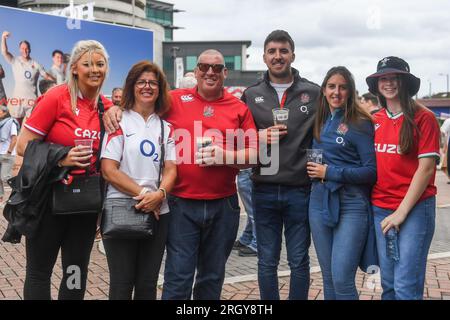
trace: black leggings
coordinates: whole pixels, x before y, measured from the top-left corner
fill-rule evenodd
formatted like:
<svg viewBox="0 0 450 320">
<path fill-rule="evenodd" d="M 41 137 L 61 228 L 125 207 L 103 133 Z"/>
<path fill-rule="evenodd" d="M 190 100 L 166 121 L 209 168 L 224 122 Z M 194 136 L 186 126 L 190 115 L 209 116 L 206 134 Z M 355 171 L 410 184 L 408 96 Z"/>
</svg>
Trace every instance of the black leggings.
<svg viewBox="0 0 450 320">
<path fill-rule="evenodd" d="M 58 300 L 82 300 L 85 294 L 89 260 L 95 236 L 96 229 L 97 215 L 88 214 L 84 215 L 78 215 L 56 216 L 49 212 L 46 212 L 43 217 L 37 234 L 32 238 L 26 238 L 26 258 L 27 262 L 26 271 L 26 276 L 24 288 L 24 300 L 51 300 L 51 276 L 60 248 L 63 271 L 63 275 L 60 286 L 58 296 Z"/>
<path fill-rule="evenodd" d="M 163 214 L 160 217 L 156 234 L 150 239 L 133 240 L 131 239 L 107 239 L 103 240 L 107 258 L 110 275 L 110 281 L 109 300 L 131 300 L 134 288 L 134 300 L 156 300 L 157 283 L 167 237 L 168 227 L 170 218 L 169 214 Z"/>
</svg>

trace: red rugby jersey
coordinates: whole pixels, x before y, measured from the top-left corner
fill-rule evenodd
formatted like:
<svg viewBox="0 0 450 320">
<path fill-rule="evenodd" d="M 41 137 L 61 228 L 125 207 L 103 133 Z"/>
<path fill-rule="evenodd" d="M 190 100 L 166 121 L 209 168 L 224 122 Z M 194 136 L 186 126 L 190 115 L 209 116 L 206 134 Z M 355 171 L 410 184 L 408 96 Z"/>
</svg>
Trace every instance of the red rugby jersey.
<svg viewBox="0 0 450 320">
<path fill-rule="evenodd" d="M 414 119 L 419 131 L 419 135 L 415 134 L 414 138 L 416 142 L 412 151 L 406 155 L 399 154 L 399 139 L 401 127 L 404 119 L 403 113 L 392 115 L 386 109 L 382 109 L 374 115 L 375 123 L 375 146 L 377 165 L 377 181 L 372 193 L 372 203 L 376 206 L 387 209 L 396 210 L 405 196 L 411 183 L 413 177 L 418 167 L 419 162 L 419 158 L 430 157 L 439 158 L 439 126 L 433 113 L 427 109 L 421 109 L 417 111 Z M 419 201 L 421 201 L 436 194 L 436 188 L 434 184 L 435 178 L 434 174 Z"/>
<path fill-rule="evenodd" d="M 196 138 L 203 136 L 214 137 L 214 143 L 226 148 L 241 149 L 236 146 L 236 140 L 231 138 L 226 139 L 227 129 L 229 133 L 237 129 L 241 129 L 249 135 L 244 147 L 257 148 L 256 128 L 250 111 L 244 103 L 224 90 L 222 98 L 214 101 L 205 101 L 197 92 L 197 88 L 190 89 L 179 89 L 171 92 L 172 100 L 172 106 L 166 117 L 167 121 L 172 124 L 175 134 L 177 161 L 177 182 L 171 193 L 180 197 L 194 199 L 217 199 L 229 196 L 236 193 L 235 179 L 239 169 L 223 165 L 219 166 L 201 167 L 195 164 L 194 159 L 196 148 Z M 252 138 L 251 130 L 254 134 Z"/>
<path fill-rule="evenodd" d="M 80 97 L 77 100 L 77 109 L 75 115 L 72 111 L 69 91 L 67 85 L 63 84 L 50 89 L 45 95 L 41 97 L 27 121 L 24 125 L 27 129 L 44 137 L 44 140 L 50 142 L 66 146 L 74 146 L 74 139 L 89 138 L 94 139 L 93 149 L 94 155 L 91 159 L 91 164 L 95 163 L 97 151 L 99 147 L 100 137 L 100 124 L 97 110 L 94 107 L 94 103 L 87 99 Z M 113 103 L 102 96 L 101 96 L 106 111 Z"/>
</svg>

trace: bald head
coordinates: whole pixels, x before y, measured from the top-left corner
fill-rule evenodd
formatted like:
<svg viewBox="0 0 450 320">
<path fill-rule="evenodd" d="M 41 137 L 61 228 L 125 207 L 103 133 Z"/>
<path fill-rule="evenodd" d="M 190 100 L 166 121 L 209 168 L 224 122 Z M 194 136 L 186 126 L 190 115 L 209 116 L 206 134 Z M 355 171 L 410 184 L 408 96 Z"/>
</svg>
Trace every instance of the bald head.
<svg viewBox="0 0 450 320">
<path fill-rule="evenodd" d="M 222 53 L 217 50 L 213 49 L 209 49 L 204 51 L 199 55 L 197 62 L 198 63 L 199 63 L 202 57 L 205 56 L 219 56 L 221 61 L 220 63 L 225 64 L 223 55 L 222 54 Z"/>
</svg>

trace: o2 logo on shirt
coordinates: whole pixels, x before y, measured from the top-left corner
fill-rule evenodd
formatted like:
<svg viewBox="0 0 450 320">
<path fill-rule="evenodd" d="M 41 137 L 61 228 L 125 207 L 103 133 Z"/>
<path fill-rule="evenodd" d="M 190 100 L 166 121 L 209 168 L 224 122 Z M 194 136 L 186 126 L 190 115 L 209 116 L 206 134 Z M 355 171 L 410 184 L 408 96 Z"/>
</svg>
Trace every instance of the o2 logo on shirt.
<svg viewBox="0 0 450 320">
<path fill-rule="evenodd" d="M 155 152 L 156 150 L 154 143 L 148 140 L 143 140 L 140 145 L 140 151 L 143 156 L 147 157 L 152 158 L 154 162 L 159 162 L 159 154 Z"/>
<path fill-rule="evenodd" d="M 336 138 L 336 143 L 341 144 L 339 145 L 345 146 L 344 138 L 341 136 L 340 136 Z"/>
<path fill-rule="evenodd" d="M 27 79 L 31 79 L 32 75 L 30 71 L 25 71 L 24 73 L 24 77 Z"/>
</svg>

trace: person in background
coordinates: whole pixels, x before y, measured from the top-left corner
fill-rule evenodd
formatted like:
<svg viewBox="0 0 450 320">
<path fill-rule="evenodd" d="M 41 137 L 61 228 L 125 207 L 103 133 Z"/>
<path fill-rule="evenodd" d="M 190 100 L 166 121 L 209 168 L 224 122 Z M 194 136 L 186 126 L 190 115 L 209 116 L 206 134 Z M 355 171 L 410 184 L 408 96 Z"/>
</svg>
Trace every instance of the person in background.
<svg viewBox="0 0 450 320">
<path fill-rule="evenodd" d="M 356 272 L 362 256 L 370 226 L 374 226 L 371 219 L 370 201 L 371 189 L 376 180 L 376 166 L 374 145 L 374 130 L 370 114 L 360 107 L 357 101 L 354 78 L 347 68 L 341 66 L 331 68 L 327 73 L 322 83 L 314 129 L 313 149 L 321 149 L 323 153 L 323 163 L 307 162 L 308 175 L 313 180 L 309 205 L 309 220 L 314 244 L 322 273 L 325 300 L 358 300 L 358 294 L 355 283 Z"/>
<path fill-rule="evenodd" d="M 245 228 L 242 233 L 240 237 L 234 242 L 233 249 L 238 251 L 238 256 L 257 256 L 257 248 L 256 229 L 254 221 L 253 207 L 252 200 L 252 188 L 253 188 L 251 179 L 252 169 L 250 168 L 248 169 L 240 170 L 238 177 L 238 192 L 241 200 L 244 206 L 247 216 L 247 220 Z"/>
<path fill-rule="evenodd" d="M 69 67 L 67 83 L 56 87 L 45 94 L 36 106 L 21 131 L 17 145 L 17 153 L 23 157 L 28 143 L 33 140 L 42 140 L 48 143 L 71 147 L 67 155 L 57 163 L 58 167 L 67 167 L 74 168 L 70 174 L 84 174 L 87 167 L 90 174 L 95 174 L 97 152 L 100 147 L 100 122 L 97 105 L 100 98 L 106 110 L 112 106 L 111 102 L 100 94 L 101 89 L 108 72 L 108 55 L 102 44 L 94 40 L 84 40 L 76 43 L 73 48 Z M 84 298 L 91 250 L 93 245 L 98 214 L 64 215 L 54 215 L 48 207 L 42 217 L 35 235 L 26 239 L 26 257 L 27 263 L 24 287 L 24 300 L 51 300 L 51 277 L 60 249 L 63 269 L 58 295 L 58 300 L 80 300 Z M 88 147 L 74 146 L 74 139 L 89 138 L 94 139 L 92 151 Z M 79 271 L 79 286 L 74 288 L 69 278 L 73 273 L 73 266 L 77 266 Z"/>
<path fill-rule="evenodd" d="M 110 273 L 110 282 L 109 299 L 114 300 L 130 300 L 134 293 L 134 300 L 155 300 L 159 273 L 165 247 L 170 218 L 166 195 L 172 188 L 176 180 L 175 146 L 169 124 L 163 120 L 164 132 L 165 159 L 157 159 L 154 155 L 161 155 L 161 124 L 160 116 L 167 112 L 170 106 L 170 99 L 165 75 L 157 65 L 147 61 L 141 61 L 134 65 L 130 70 L 125 81 L 123 103 L 124 110 L 119 130 L 106 137 L 102 155 L 102 172 L 105 180 L 109 183 L 104 208 L 118 208 L 136 203 L 135 208 L 144 212 L 155 215 L 157 226 L 155 234 L 149 239 L 135 239 L 119 238 L 103 239 Z M 152 154 L 144 152 L 144 145 L 153 146 Z M 160 172 L 160 161 L 164 161 L 163 172 Z M 161 174 L 161 186 L 156 184 Z"/>
<path fill-rule="evenodd" d="M 55 81 L 49 80 L 44 80 L 46 79 L 39 81 L 39 90 L 41 95 L 45 94 L 49 89 L 57 85 Z"/>
<path fill-rule="evenodd" d="M 50 70 L 49 69 L 49 74 L 54 78 L 57 85 L 61 84 L 65 82 L 65 71 L 66 73 L 65 66 L 67 66 L 63 63 L 64 57 L 64 53 L 60 50 L 54 50 L 52 53 L 52 58 L 53 64 Z"/>
<path fill-rule="evenodd" d="M 123 93 L 123 89 L 119 87 L 117 87 L 112 90 L 111 100 L 112 102 L 115 106 L 120 106 L 121 104 L 122 97 Z"/>
<path fill-rule="evenodd" d="M 443 136 L 443 156 L 441 161 L 442 163 L 441 167 L 442 169 L 446 174 L 449 179 L 450 179 L 449 165 L 450 163 L 449 151 L 450 151 L 449 147 L 450 145 L 450 118 L 447 118 L 443 123 L 440 129 L 441 132 Z M 450 180 L 448 180 L 446 184 L 450 184 Z"/>
<path fill-rule="evenodd" d="M 377 96 L 373 95 L 373 94 L 369 92 L 364 94 L 363 94 L 360 101 L 361 105 L 365 111 L 369 113 L 369 114 L 373 114 L 380 110 L 380 106 L 379 105 Z"/>
<path fill-rule="evenodd" d="M 420 79 L 413 75 L 407 62 L 399 57 L 390 56 L 378 61 L 377 72 L 365 78 L 370 92 L 378 96 L 382 110 L 374 114 L 375 126 L 375 145 L 377 169 L 377 180 L 372 193 L 372 204 L 381 274 L 382 300 L 423 300 L 427 258 L 435 228 L 436 196 L 435 176 L 436 172 L 436 163 L 439 159 L 439 141 L 440 133 L 438 123 L 433 112 L 411 98 L 416 95 L 420 87 Z"/>
<path fill-rule="evenodd" d="M 185 74 L 181 80 L 179 86 L 179 88 L 193 88 L 197 85 L 197 81 L 193 72 L 189 72 Z"/>
<path fill-rule="evenodd" d="M 19 125 L 17 121 L 9 115 L 8 109 L 5 105 L 0 105 L 0 171 L 1 175 L 0 188 L 0 202 L 3 207 L 3 200 L 5 192 L 4 187 L 8 179 L 12 177 L 12 167 L 14 163 L 14 156 L 13 154 L 17 140 L 18 130 Z"/>
</svg>

